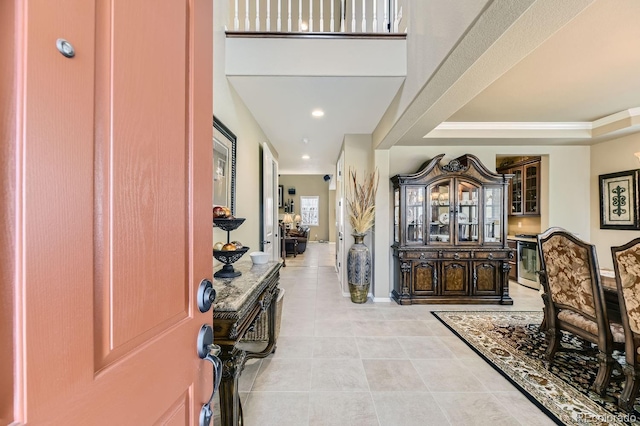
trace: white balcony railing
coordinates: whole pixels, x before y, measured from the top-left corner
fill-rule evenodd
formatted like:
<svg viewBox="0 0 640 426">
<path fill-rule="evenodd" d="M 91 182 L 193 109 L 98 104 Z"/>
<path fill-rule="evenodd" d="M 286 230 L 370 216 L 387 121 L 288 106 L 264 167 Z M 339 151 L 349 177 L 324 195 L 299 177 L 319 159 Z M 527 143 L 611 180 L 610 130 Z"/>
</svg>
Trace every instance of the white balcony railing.
<svg viewBox="0 0 640 426">
<path fill-rule="evenodd" d="M 406 33 L 406 25 L 402 24 L 403 3 L 407 0 L 229 0 L 231 4 L 230 11 L 233 15 L 228 26 L 236 32 L 276 32 L 319 33 L 326 32 L 333 33 L 337 32 L 346 33 Z"/>
</svg>

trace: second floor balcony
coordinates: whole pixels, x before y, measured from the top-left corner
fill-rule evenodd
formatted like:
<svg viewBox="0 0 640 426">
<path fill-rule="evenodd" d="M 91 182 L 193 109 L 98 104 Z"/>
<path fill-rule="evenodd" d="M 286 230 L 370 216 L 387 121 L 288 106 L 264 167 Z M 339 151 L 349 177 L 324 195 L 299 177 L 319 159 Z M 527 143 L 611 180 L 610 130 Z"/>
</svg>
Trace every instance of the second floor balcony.
<svg viewBox="0 0 640 426">
<path fill-rule="evenodd" d="M 227 30 L 235 32 L 320 33 L 373 33 L 378 34 L 405 33 L 407 29 L 403 16 L 403 12 L 405 0 L 229 0 L 230 4 Z"/>
</svg>

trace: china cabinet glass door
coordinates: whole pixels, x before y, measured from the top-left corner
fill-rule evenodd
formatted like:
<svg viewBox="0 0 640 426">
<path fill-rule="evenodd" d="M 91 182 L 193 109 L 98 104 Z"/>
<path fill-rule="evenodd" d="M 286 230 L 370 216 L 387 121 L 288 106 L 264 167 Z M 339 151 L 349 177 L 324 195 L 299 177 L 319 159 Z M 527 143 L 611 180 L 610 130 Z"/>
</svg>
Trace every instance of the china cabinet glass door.
<svg viewBox="0 0 640 426">
<path fill-rule="evenodd" d="M 400 233 L 399 231 L 400 209 L 400 193 L 399 189 L 395 189 L 394 192 L 394 242 L 399 244 L 399 237 Z"/>
<path fill-rule="evenodd" d="M 424 244 L 424 229 L 423 225 L 424 219 L 424 198 L 425 188 L 422 186 L 408 186 L 406 189 L 406 211 L 404 212 L 405 218 L 405 234 L 407 243 L 413 243 Z"/>
<path fill-rule="evenodd" d="M 451 234 L 450 219 L 450 201 L 452 201 L 450 194 L 450 181 L 445 181 L 433 185 L 429 187 L 430 212 L 429 227 L 429 242 L 442 242 L 449 243 Z"/>
<path fill-rule="evenodd" d="M 527 165 L 524 168 L 524 177 L 525 181 L 524 190 L 524 214 L 534 214 L 538 213 L 537 197 L 538 189 L 539 163 Z"/>
<path fill-rule="evenodd" d="M 480 214 L 479 209 L 479 195 L 480 191 L 478 186 L 468 182 L 462 181 L 458 183 L 457 200 L 457 204 L 456 208 L 457 216 L 458 235 L 457 236 L 458 242 L 479 242 L 479 218 Z"/>
<path fill-rule="evenodd" d="M 502 234 L 501 222 L 503 217 L 502 192 L 502 188 L 488 186 L 484 188 L 484 208 L 483 227 L 484 243 L 501 242 Z"/>
</svg>

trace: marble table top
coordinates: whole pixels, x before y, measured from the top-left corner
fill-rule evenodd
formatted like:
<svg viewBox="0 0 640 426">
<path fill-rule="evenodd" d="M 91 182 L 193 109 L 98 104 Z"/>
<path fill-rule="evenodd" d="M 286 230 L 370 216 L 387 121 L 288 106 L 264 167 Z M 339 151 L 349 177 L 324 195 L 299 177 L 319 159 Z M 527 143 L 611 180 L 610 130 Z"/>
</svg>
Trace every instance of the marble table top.
<svg viewBox="0 0 640 426">
<path fill-rule="evenodd" d="M 242 316 L 244 310 L 250 308 L 252 304 L 259 296 L 267 283 L 267 279 L 278 271 L 282 265 L 282 260 L 269 262 L 262 265 L 254 265 L 249 257 L 248 259 L 241 259 L 237 262 L 233 264 L 234 268 L 242 273 L 239 277 L 231 278 L 213 278 L 213 286 L 216 292 L 216 299 L 213 305 L 214 315 L 215 319 L 216 313 L 225 314 L 233 313 Z M 216 269 L 220 268 L 219 264 Z"/>
<path fill-rule="evenodd" d="M 600 269 L 601 282 L 605 290 L 617 292 L 617 285 L 615 279 L 615 274 L 613 270 L 607 269 Z"/>
</svg>

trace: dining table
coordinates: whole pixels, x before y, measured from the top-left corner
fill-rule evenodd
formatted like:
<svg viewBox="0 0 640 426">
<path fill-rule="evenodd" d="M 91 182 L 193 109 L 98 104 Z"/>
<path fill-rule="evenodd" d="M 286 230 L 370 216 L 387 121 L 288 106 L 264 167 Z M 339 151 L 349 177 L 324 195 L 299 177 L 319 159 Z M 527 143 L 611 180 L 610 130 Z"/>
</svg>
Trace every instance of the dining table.
<svg viewBox="0 0 640 426">
<path fill-rule="evenodd" d="M 605 301 L 608 317 L 610 321 L 621 322 L 621 317 L 617 286 L 615 278 L 615 271 L 608 269 L 600 269 L 600 273 L 601 283 L 604 291 Z"/>
</svg>

